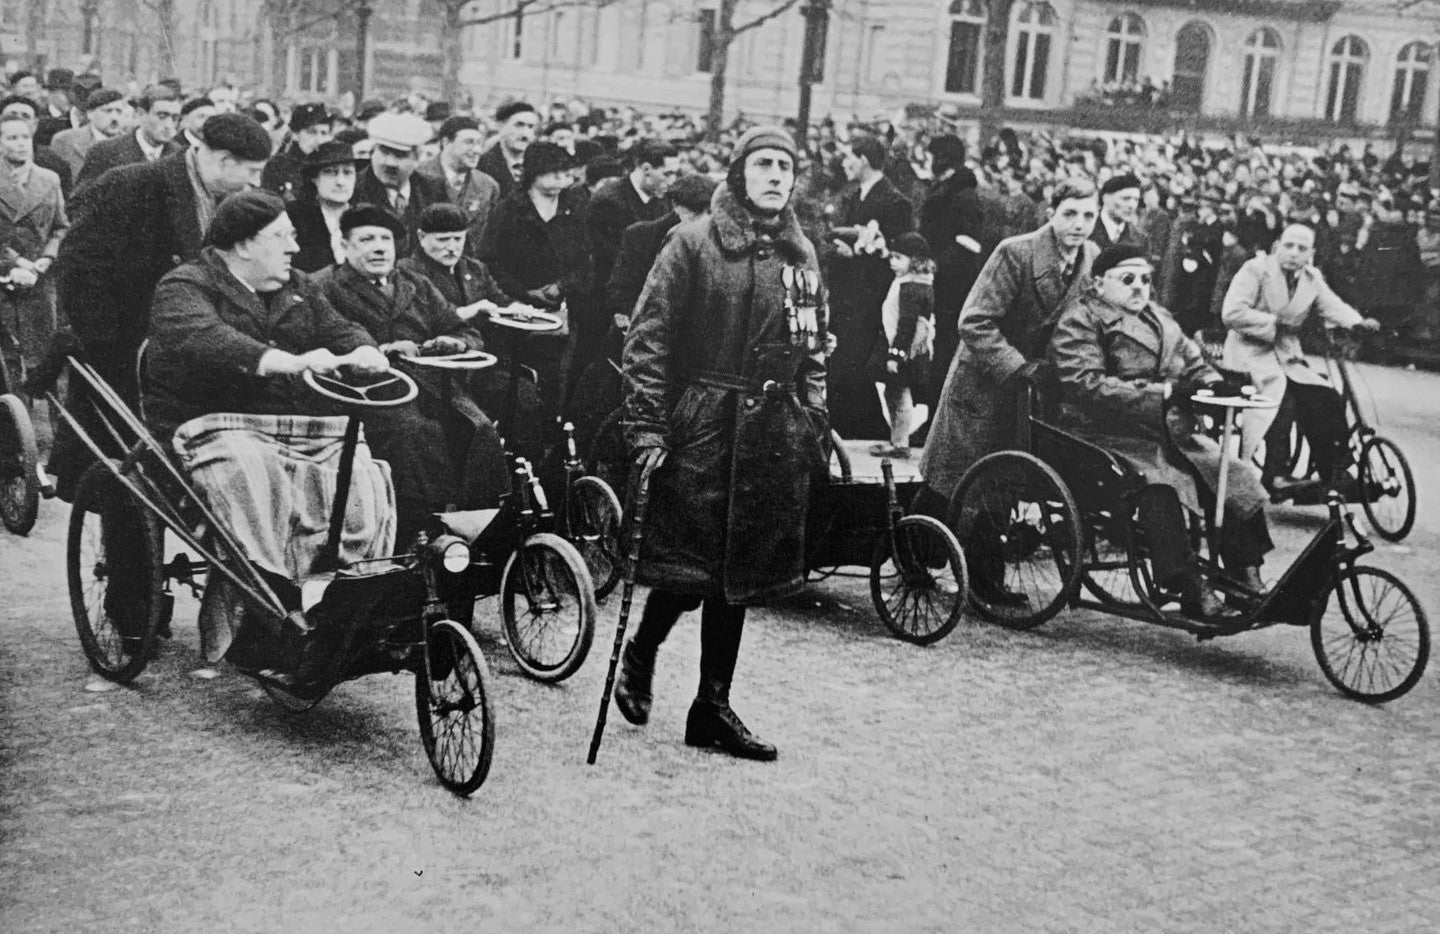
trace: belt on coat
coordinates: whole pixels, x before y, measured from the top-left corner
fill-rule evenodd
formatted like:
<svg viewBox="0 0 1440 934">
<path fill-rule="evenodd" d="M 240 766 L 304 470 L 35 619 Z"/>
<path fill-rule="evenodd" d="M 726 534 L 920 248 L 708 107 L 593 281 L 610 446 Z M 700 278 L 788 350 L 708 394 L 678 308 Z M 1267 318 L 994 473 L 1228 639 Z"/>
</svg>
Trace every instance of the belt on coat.
<svg viewBox="0 0 1440 934">
<path fill-rule="evenodd" d="M 787 391 L 795 391 L 795 382 L 791 380 L 762 379 L 758 377 L 746 377 L 739 374 L 717 371 L 700 370 L 690 373 L 690 379 L 692 383 L 708 387 L 745 392 L 763 392 L 767 397 L 774 398 Z"/>
</svg>

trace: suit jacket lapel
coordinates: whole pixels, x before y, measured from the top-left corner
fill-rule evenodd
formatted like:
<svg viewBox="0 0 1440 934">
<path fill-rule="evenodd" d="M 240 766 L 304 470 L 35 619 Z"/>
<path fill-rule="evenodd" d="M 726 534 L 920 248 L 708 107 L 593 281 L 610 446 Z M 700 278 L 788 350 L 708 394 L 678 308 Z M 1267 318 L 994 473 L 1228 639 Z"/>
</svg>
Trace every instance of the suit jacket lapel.
<svg viewBox="0 0 1440 934">
<path fill-rule="evenodd" d="M 386 342 L 391 339 L 389 333 L 394 305 L 376 286 L 348 265 L 337 268 L 335 275 L 344 299 L 342 306 L 337 309 L 343 316 L 361 325 L 379 342 Z M 399 296 L 400 281 L 396 279 L 396 289 Z"/>
<path fill-rule="evenodd" d="M 1041 309 L 1041 317 L 1048 318 L 1055 316 L 1066 293 L 1061 272 L 1062 260 L 1049 226 L 1036 233 L 1031 256 L 1033 281 Z"/>
<path fill-rule="evenodd" d="M 0 205 L 3 205 L 12 222 L 20 217 L 25 208 L 27 197 L 26 190 L 17 185 L 9 174 L 0 167 Z"/>
<path fill-rule="evenodd" d="M 1273 313 L 1282 314 L 1290 303 L 1291 299 L 1283 271 L 1274 257 L 1268 257 L 1264 265 L 1264 276 L 1262 286 L 1266 307 Z"/>
</svg>

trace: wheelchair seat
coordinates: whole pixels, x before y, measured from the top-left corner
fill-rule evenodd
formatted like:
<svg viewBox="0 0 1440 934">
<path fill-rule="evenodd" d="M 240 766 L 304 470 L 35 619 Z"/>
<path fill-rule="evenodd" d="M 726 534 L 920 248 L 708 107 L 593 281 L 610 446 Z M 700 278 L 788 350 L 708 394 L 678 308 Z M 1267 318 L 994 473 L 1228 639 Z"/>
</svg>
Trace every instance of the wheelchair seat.
<svg viewBox="0 0 1440 934">
<path fill-rule="evenodd" d="M 1090 517 L 1103 512 L 1113 516 L 1127 515 L 1129 511 L 1128 501 L 1148 483 L 1138 469 L 1126 459 L 1078 436 L 1041 419 L 1032 419 L 1032 439 L 1033 453 L 1057 472 L 1070 490 L 1083 514 Z"/>
</svg>

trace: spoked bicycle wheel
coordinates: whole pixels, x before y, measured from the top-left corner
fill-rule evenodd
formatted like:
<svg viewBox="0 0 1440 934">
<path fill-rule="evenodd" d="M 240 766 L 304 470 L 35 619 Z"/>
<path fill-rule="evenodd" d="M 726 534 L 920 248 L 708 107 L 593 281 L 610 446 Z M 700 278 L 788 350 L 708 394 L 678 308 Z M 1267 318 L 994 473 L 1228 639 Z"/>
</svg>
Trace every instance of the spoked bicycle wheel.
<svg viewBox="0 0 1440 934">
<path fill-rule="evenodd" d="M 870 569 L 870 584 L 873 603 L 882 621 L 896 638 L 919 645 L 932 644 L 950 633 L 958 624 L 964 607 L 967 579 L 964 555 L 950 530 L 934 518 L 921 514 L 902 517 L 896 524 L 892 547 L 887 535 L 876 542 Z"/>
<path fill-rule="evenodd" d="M 1373 436 L 1364 443 L 1360 457 L 1360 494 L 1362 507 L 1375 533 L 1390 542 L 1397 542 L 1405 538 L 1413 528 L 1416 515 L 1416 490 L 1414 477 L 1408 461 L 1396 444 L 1382 436 Z"/>
<path fill-rule="evenodd" d="M 133 680 L 144 669 L 152 653 L 165 607 L 160 529 L 157 522 L 101 464 L 93 465 L 82 475 L 75 492 L 67 536 L 66 565 L 71 608 L 82 647 L 92 668 L 104 678 L 123 683 Z"/>
<path fill-rule="evenodd" d="M 1338 573 L 1325 611 L 1311 627 L 1312 646 L 1323 673 L 1337 689 L 1348 696 L 1371 703 L 1382 703 L 1403 696 L 1421 679 L 1428 661 L 1430 642 L 1428 620 L 1422 606 L 1407 586 L 1387 570 L 1366 566 L 1351 566 Z"/>
<path fill-rule="evenodd" d="M 1002 450 L 978 460 L 963 477 L 951 501 L 948 521 L 965 551 L 970 580 L 970 605 L 985 619 L 1013 629 L 1030 629 L 1044 623 L 1065 607 L 1075 593 L 1082 569 L 1079 507 L 1063 481 L 1051 467 L 1028 453 Z"/>
<path fill-rule="evenodd" d="M 576 548 L 558 535 L 541 532 L 532 536 L 510 556 L 503 572 L 500 597 L 502 621 L 509 650 L 523 673 L 537 680 L 556 684 L 571 676 L 583 664 L 593 640 L 596 609 L 593 586 L 588 569 Z"/>
<path fill-rule="evenodd" d="M 33 527 L 37 517 L 40 497 L 40 485 L 37 473 L 38 447 L 29 409 L 18 396 L 0 393 L 0 520 L 8 531 L 17 535 L 26 535 Z"/>
<path fill-rule="evenodd" d="M 604 599 L 617 586 L 621 573 L 620 537 L 622 510 L 618 496 L 608 483 L 595 476 L 584 476 L 575 480 L 570 490 L 566 518 L 566 538 L 576 547 L 590 572 L 597 599 Z"/>
<path fill-rule="evenodd" d="M 434 771 L 442 785 L 457 795 L 469 796 L 483 784 L 491 767 L 495 733 L 494 715 L 487 683 L 489 673 L 482 653 L 472 633 L 449 619 L 430 624 L 426 641 L 427 654 L 416 671 L 415 695 L 418 721 L 423 746 Z"/>
</svg>

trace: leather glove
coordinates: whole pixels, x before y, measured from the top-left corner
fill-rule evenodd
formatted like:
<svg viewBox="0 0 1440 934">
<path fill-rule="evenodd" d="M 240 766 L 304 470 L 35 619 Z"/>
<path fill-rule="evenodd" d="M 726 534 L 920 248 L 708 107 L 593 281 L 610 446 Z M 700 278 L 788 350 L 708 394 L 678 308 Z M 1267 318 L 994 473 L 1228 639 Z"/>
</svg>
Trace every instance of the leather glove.
<svg viewBox="0 0 1440 934">
<path fill-rule="evenodd" d="M 379 350 L 388 356 L 397 356 L 412 357 L 421 355 L 419 347 L 414 341 L 406 340 L 399 340 L 379 345 Z"/>
</svg>

